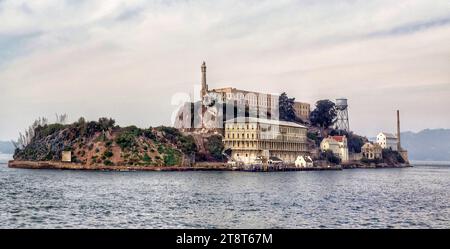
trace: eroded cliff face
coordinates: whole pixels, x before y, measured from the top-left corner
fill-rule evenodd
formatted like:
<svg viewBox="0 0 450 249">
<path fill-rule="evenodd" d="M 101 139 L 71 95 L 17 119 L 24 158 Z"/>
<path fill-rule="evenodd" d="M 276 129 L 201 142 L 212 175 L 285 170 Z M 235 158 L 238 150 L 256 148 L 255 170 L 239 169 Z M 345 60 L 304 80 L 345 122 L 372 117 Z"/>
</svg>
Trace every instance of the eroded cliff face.
<svg viewBox="0 0 450 249">
<path fill-rule="evenodd" d="M 153 166 L 188 166 L 194 162 L 197 152 L 197 148 L 194 138 L 182 134 L 176 129 L 169 127 L 162 127 L 143 129 L 132 126 L 122 128 L 118 126 L 114 126 L 114 121 L 99 120 L 99 122 L 78 122 L 68 125 L 55 124 L 40 126 L 35 129 L 35 135 L 31 141 L 22 149 L 17 149 L 14 155 L 14 160 L 33 161 L 61 161 L 61 156 L 63 151 L 70 151 L 72 155 L 72 162 L 87 165 L 105 165 L 109 166 L 120 165 Z"/>
</svg>

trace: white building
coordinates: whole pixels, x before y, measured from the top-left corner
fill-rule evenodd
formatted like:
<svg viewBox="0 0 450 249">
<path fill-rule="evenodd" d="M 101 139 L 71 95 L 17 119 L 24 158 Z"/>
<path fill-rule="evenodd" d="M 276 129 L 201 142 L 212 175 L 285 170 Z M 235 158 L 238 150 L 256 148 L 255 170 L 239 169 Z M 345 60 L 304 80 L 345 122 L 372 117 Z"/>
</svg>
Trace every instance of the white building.
<svg viewBox="0 0 450 249">
<path fill-rule="evenodd" d="M 250 117 L 241 117 L 225 121 L 225 128 L 223 142 L 226 149 L 231 149 L 231 158 L 235 161 L 247 164 L 258 163 L 262 157 L 266 160 L 271 159 L 277 161 L 275 157 L 280 159 L 286 163 L 294 163 L 298 155 L 308 155 L 309 153 L 307 138 L 307 127 L 292 122 Z"/>
<path fill-rule="evenodd" d="M 342 161 L 343 162 L 347 162 L 349 159 L 349 154 L 348 149 L 347 140 L 346 136 L 327 136 L 329 137 L 323 139 L 320 145 L 321 151 L 325 151 L 329 150 L 332 151 L 335 156 L 339 157 Z"/>
<path fill-rule="evenodd" d="M 310 156 L 298 156 L 295 162 L 295 166 L 298 167 L 313 167 L 313 161 Z"/>
<path fill-rule="evenodd" d="M 385 132 L 381 132 L 377 135 L 377 139 L 376 142 L 384 149 L 393 149 L 391 150 L 396 151 L 398 150 L 397 145 L 397 137 L 393 134 Z"/>
</svg>

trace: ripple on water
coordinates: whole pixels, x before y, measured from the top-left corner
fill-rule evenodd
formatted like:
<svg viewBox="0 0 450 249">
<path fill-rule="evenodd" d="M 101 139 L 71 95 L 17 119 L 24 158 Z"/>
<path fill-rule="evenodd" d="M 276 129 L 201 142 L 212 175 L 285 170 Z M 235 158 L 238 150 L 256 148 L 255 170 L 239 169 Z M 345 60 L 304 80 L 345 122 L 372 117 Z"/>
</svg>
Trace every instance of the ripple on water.
<svg viewBox="0 0 450 249">
<path fill-rule="evenodd" d="M 336 172 L 289 172 L 257 173 L 219 172 L 93 172 L 9 169 L 4 165 L 0 165 L 0 228 L 235 228 L 411 228 L 450 228 L 450 218 L 449 167 L 438 167 L 429 172 L 427 167 L 413 167 L 399 171 L 381 170 L 347 170 Z"/>
</svg>

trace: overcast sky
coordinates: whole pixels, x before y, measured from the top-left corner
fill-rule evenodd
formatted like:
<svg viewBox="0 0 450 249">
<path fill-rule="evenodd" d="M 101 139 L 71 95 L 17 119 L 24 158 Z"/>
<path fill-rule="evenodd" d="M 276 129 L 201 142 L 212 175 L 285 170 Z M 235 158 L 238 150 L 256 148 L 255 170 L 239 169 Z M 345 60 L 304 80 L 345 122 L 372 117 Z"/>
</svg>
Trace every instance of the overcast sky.
<svg viewBox="0 0 450 249">
<path fill-rule="evenodd" d="M 200 65 L 204 59 L 208 67 L 207 77 L 210 88 L 231 86 L 248 90 L 275 93 L 286 91 L 288 95 L 312 104 L 319 99 L 345 97 L 349 99 L 350 128 L 360 134 L 373 136 L 379 131 L 395 131 L 395 109 L 401 109 L 403 130 L 416 131 L 427 128 L 450 128 L 450 0 L 398 1 L 232 1 L 206 1 L 172 0 L 166 1 L 56 0 L 40 1 L 0 0 L 0 141 L 14 138 L 37 117 L 46 116 L 53 122 L 55 113 L 67 113 L 71 122 L 82 116 L 90 120 L 103 116 L 113 117 L 121 125 L 135 124 L 142 127 L 169 124 L 174 107 L 171 103 L 172 96 L 177 92 L 193 94 L 194 86 L 200 83 Z"/>
</svg>

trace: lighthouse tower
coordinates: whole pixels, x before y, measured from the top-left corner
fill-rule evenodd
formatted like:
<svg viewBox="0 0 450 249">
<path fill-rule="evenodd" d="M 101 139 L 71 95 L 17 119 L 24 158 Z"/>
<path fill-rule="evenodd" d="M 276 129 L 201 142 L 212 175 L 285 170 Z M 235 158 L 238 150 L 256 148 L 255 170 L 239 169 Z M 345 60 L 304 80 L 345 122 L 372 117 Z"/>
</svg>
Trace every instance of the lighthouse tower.
<svg viewBox="0 0 450 249">
<path fill-rule="evenodd" d="M 206 63 L 203 61 L 201 68 L 202 76 L 201 84 L 201 88 L 200 97 L 202 98 L 207 94 L 208 90 L 208 86 L 206 82 Z"/>
</svg>

